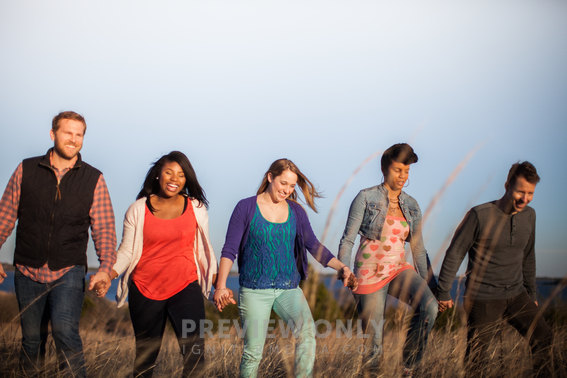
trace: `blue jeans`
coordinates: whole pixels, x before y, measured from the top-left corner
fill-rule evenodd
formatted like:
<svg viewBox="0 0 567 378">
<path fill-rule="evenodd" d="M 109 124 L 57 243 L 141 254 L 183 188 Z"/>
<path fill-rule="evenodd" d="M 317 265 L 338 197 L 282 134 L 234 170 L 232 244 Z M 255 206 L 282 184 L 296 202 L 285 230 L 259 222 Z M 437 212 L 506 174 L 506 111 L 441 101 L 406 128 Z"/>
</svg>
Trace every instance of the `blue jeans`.
<svg viewBox="0 0 567 378">
<path fill-rule="evenodd" d="M 22 347 L 20 357 L 20 365 L 26 375 L 33 375 L 39 373 L 43 368 L 45 356 L 45 345 L 47 338 L 47 323 L 51 319 L 52 334 L 57 350 L 57 354 L 61 373 L 77 377 L 86 377 L 86 372 L 81 339 L 79 335 L 79 323 L 85 291 L 85 266 L 75 266 L 61 278 L 51 283 L 45 284 L 36 282 L 25 276 L 16 269 L 15 276 L 15 290 L 20 312 L 22 335 Z"/>
<path fill-rule="evenodd" d="M 424 280 L 412 268 L 403 271 L 381 289 L 371 294 L 354 294 L 359 314 L 362 320 L 363 329 L 366 334 L 373 334 L 372 338 L 374 355 L 379 361 L 383 353 L 382 346 L 383 340 L 384 314 L 387 294 L 391 295 L 412 307 L 414 311 L 403 350 L 404 367 L 413 368 L 421 361 L 427 342 L 429 334 L 434 324 L 438 311 L 438 302 Z"/>
<path fill-rule="evenodd" d="M 302 290 L 298 288 L 285 290 L 281 289 L 252 289 L 241 287 L 239 293 L 239 306 L 242 325 L 242 329 L 247 328 L 244 332 L 244 349 L 240 369 L 240 377 L 258 377 L 258 367 L 262 358 L 269 318 L 272 308 L 290 328 L 295 329 L 294 333 L 298 339 L 296 343 L 294 365 L 295 377 L 312 377 L 316 349 L 315 332 L 315 327 L 311 312 Z"/>
</svg>

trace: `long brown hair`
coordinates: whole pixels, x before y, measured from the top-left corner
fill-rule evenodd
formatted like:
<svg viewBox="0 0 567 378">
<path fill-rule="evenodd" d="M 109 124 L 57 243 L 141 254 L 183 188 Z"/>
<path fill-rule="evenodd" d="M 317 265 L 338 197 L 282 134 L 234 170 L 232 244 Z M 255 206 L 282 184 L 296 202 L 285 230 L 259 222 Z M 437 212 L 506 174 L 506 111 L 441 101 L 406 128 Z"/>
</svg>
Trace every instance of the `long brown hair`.
<svg viewBox="0 0 567 378">
<path fill-rule="evenodd" d="M 270 173 L 273 179 L 281 175 L 285 170 L 289 170 L 298 176 L 297 185 L 301 190 L 308 206 L 316 212 L 317 212 L 316 206 L 314 202 L 314 198 L 322 198 L 321 194 L 317 191 L 311 182 L 290 159 L 282 158 L 273 162 L 266 173 L 265 173 L 257 193 L 260 194 L 266 191 L 269 185 L 268 176 Z M 297 191 L 295 189 L 292 194 L 288 198 L 294 202 L 298 203 Z"/>
</svg>

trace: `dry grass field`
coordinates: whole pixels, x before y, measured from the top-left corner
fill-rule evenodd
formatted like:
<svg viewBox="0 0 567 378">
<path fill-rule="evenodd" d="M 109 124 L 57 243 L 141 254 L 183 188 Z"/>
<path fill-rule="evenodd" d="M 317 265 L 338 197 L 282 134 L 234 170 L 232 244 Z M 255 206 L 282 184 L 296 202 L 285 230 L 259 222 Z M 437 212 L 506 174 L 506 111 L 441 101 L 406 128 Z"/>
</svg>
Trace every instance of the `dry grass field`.
<svg viewBox="0 0 567 378">
<path fill-rule="evenodd" d="M 420 377 L 512 377 L 517 378 L 529 376 L 530 361 L 528 345 L 515 331 L 504 325 L 502 338 L 493 349 L 494 363 L 490 371 L 476 372 L 468 371 L 463 361 L 466 344 L 466 333 L 459 313 L 451 313 L 438 318 L 421 367 Z M 134 353 L 134 337 L 127 309 L 117 309 L 114 302 L 94 297 L 91 293 L 87 293 L 81 323 L 81 335 L 83 340 L 88 376 L 105 378 L 131 376 Z M 317 339 L 317 353 L 314 371 L 316 377 L 401 377 L 401 347 L 405 338 L 406 310 L 390 308 L 387 317 L 384 351 L 384 365 L 376 376 L 362 369 L 362 354 L 357 352 L 363 348 L 363 340 L 354 336 L 350 338 L 343 336 L 337 338 L 334 331 L 327 337 Z M 20 345 L 20 331 L 17 304 L 13 294 L 0 293 L 0 377 L 17 377 L 18 357 Z M 233 328 L 229 338 L 209 337 L 206 342 L 207 377 L 238 377 L 240 359 L 242 351 L 242 342 Z M 263 360 L 260 367 L 260 377 L 293 377 L 294 338 L 283 338 L 276 327 L 276 337 L 267 339 Z M 554 377 L 567 377 L 567 310 L 554 308 L 546 311 L 546 317 L 553 328 L 555 337 L 551 363 Z M 348 301 L 341 307 L 321 285 L 304 288 L 310 301 L 315 319 L 341 319 L 356 318 L 356 312 Z M 172 377 L 181 376 L 181 355 L 172 329 L 167 329 L 154 377 Z M 238 319 L 237 306 L 228 306 L 221 315 L 208 303 L 206 316 L 216 324 L 220 315 L 225 319 Z M 50 336 L 48 344 L 48 359 L 45 376 L 50 377 L 58 375 L 53 341 Z"/>
</svg>

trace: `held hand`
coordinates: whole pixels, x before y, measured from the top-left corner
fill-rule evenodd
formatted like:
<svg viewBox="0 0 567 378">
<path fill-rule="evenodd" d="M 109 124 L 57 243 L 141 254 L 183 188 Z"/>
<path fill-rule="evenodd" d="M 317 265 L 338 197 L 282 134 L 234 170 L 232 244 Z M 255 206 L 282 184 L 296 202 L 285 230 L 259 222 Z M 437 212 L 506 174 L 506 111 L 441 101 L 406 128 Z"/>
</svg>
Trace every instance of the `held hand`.
<svg viewBox="0 0 567 378">
<path fill-rule="evenodd" d="M 231 290 L 227 288 L 220 288 L 215 290 L 214 297 L 214 302 L 220 313 L 225 306 L 229 304 L 229 303 L 236 304 L 236 302 L 234 299 L 232 290 Z"/>
<path fill-rule="evenodd" d="M 90 277 L 89 290 L 94 290 L 98 297 L 103 298 L 107 293 L 110 286 L 111 281 L 110 276 L 106 273 L 100 271 Z"/>
<path fill-rule="evenodd" d="M 352 272 L 347 266 L 345 266 L 338 272 L 339 276 L 339 277 L 343 282 L 344 287 L 347 287 L 352 291 L 356 290 L 358 286 L 358 282 L 355 275 Z"/>
<path fill-rule="evenodd" d="M 225 306 L 229 304 L 229 303 L 236 304 L 236 302 L 233 297 L 233 291 L 227 288 L 221 288 L 215 290 L 214 298 L 214 302 L 220 312 L 222 312 L 222 310 Z"/>
<path fill-rule="evenodd" d="M 452 308 L 454 305 L 454 304 L 453 300 L 450 300 L 446 301 L 438 301 L 439 311 L 441 313 L 442 313 L 448 309 Z"/>
<path fill-rule="evenodd" d="M 223 305 L 223 309 L 226 305 L 231 304 L 236 304 L 236 302 L 234 298 L 233 292 L 232 290 L 227 288 L 228 294 L 229 295 L 225 298 L 225 302 Z"/>
<path fill-rule="evenodd" d="M 104 282 L 100 281 L 97 282 L 96 282 L 93 289 L 97 295 L 98 297 L 102 297 L 104 295 L 100 295 L 105 292 L 106 286 L 106 285 Z"/>
<path fill-rule="evenodd" d="M 8 276 L 7 275 L 4 270 L 1 264 L 0 265 L 0 284 L 3 283 L 4 279 Z"/>
<path fill-rule="evenodd" d="M 347 286 L 351 291 L 355 291 L 358 287 L 358 281 L 355 275 L 351 272 L 349 277 L 348 280 Z"/>
</svg>

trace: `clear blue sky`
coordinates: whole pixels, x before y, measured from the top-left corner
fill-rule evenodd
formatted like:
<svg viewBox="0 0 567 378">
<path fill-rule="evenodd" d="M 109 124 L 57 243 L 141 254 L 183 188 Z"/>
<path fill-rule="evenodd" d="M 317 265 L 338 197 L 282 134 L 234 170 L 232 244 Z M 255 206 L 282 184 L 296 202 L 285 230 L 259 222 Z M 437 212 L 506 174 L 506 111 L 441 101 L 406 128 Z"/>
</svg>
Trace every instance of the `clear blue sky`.
<svg viewBox="0 0 567 378">
<path fill-rule="evenodd" d="M 567 178 L 567 2 L 558 0 L 528 1 L 263 1 L 0 1 L 0 160 L 0 185 L 3 189 L 18 162 L 27 157 L 43 154 L 52 144 L 49 135 L 51 118 L 61 110 L 74 110 L 86 116 L 88 126 L 82 158 L 104 172 L 114 205 L 119 237 L 125 210 L 134 199 L 151 162 L 173 149 L 185 152 L 191 160 L 210 201 L 210 233 L 217 256 L 222 246 L 228 220 L 237 200 L 254 194 L 264 172 L 272 161 L 283 156 L 292 159 L 325 194 L 318 214 L 309 212 L 314 231 L 321 236 L 334 199 L 350 174 L 365 158 L 398 142 L 410 142 L 421 160 L 411 167 L 409 193 L 417 199 L 424 211 L 457 165 L 476 147 L 480 147 L 441 198 L 425 224 L 426 246 L 438 269 L 445 243 L 470 206 L 501 197 L 509 165 L 521 159 L 534 162 L 542 177 L 532 204 L 537 212 L 537 275 L 562 276 L 567 274 L 566 196 Z M 380 183 L 379 160 L 373 160 L 356 176 L 340 200 L 324 244 L 336 252 L 350 203 L 360 189 Z M 13 238 L 0 250 L 0 261 L 12 261 Z M 96 266 L 96 256 L 90 251 L 89 261 Z"/>
</svg>

